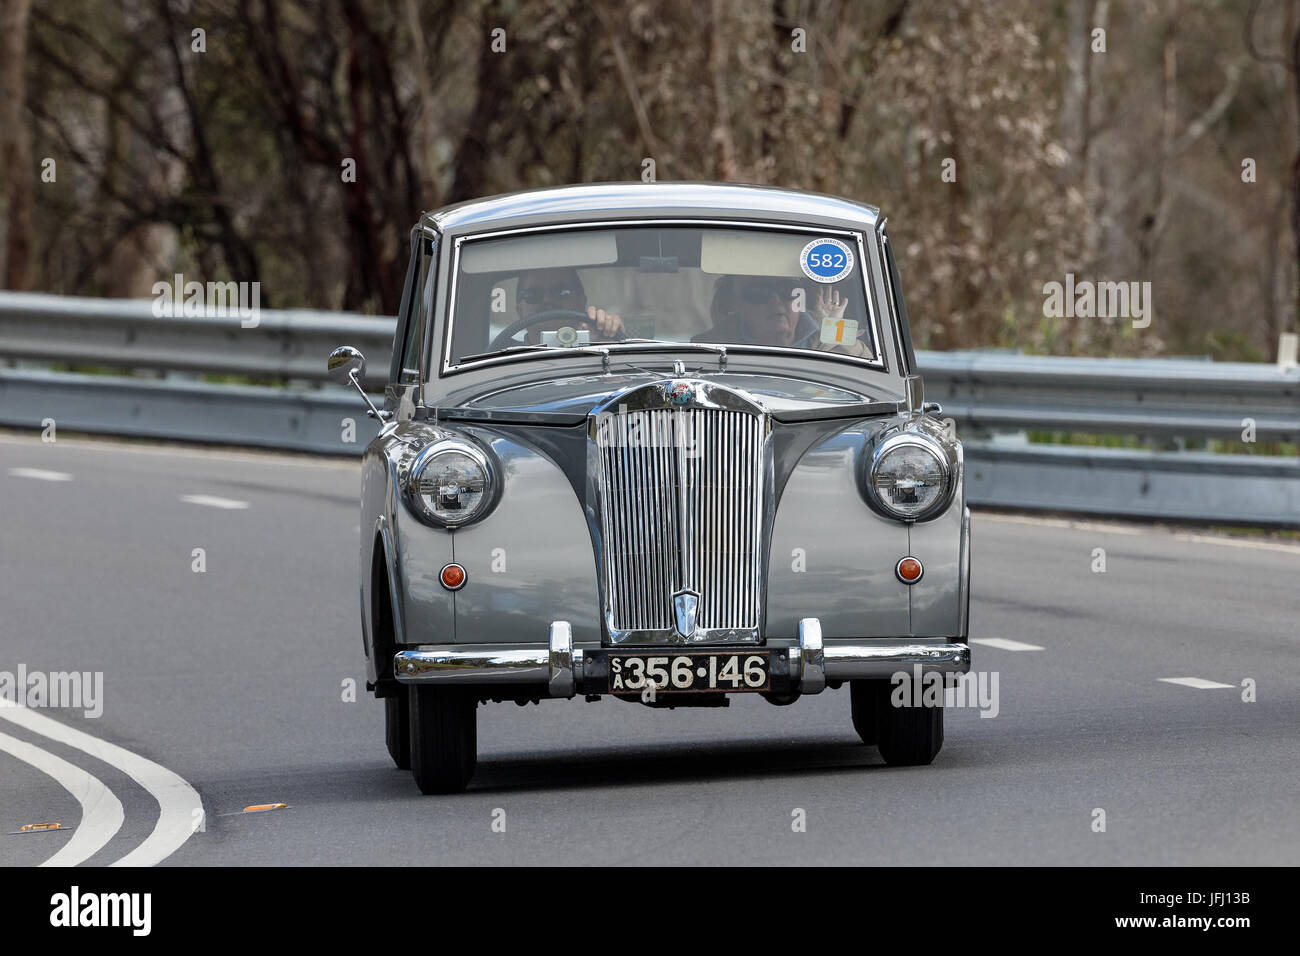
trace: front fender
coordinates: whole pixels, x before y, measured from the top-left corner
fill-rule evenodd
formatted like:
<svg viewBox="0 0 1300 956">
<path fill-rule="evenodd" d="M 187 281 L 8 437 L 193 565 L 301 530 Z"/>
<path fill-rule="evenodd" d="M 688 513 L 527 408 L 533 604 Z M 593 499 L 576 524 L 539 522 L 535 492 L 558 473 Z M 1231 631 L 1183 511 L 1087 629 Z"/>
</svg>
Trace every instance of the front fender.
<svg viewBox="0 0 1300 956">
<path fill-rule="evenodd" d="M 904 523 L 881 516 L 868 507 L 858 489 L 854 473 L 867 440 L 884 423 L 867 421 L 847 428 L 813 446 L 795 466 L 778 503 L 769 558 L 767 605 L 767 637 L 796 638 L 800 618 L 819 617 L 824 638 L 898 637 L 910 633 L 908 588 L 893 575 L 896 562 L 908 552 L 908 529 Z"/>
<path fill-rule="evenodd" d="M 969 595 L 969 513 L 964 501 L 962 457 L 958 450 L 956 484 L 952 501 L 941 515 L 928 521 L 907 523 L 878 514 L 864 501 L 856 475 L 876 433 L 897 423 L 896 419 L 858 422 L 814 445 L 794 467 L 777 507 L 769 556 L 767 606 L 767 637 L 796 637 L 800 618 L 819 617 L 824 638 L 965 638 Z M 894 574 L 898 560 L 909 555 L 920 559 L 926 571 L 920 581 L 909 587 Z"/>
</svg>

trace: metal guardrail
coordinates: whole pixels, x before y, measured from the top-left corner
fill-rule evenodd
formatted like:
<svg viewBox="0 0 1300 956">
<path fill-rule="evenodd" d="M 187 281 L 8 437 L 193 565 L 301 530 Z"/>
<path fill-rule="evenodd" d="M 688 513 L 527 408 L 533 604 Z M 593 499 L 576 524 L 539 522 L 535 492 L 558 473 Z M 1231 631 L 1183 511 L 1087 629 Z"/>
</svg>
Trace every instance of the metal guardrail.
<svg viewBox="0 0 1300 956">
<path fill-rule="evenodd" d="M 1021 429 L 1240 440 L 1248 418 L 1253 422 L 1256 440 L 1300 441 L 1300 366 L 1282 370 L 1275 365 L 1170 359 L 1113 359 L 1029 356 L 978 352 L 917 352 L 929 399 L 943 403 L 944 413 L 969 426 L 984 429 Z"/>
<path fill-rule="evenodd" d="M 228 374 L 255 378 L 326 381 L 325 356 L 339 344 L 352 344 L 374 360 L 367 369 L 366 388 L 383 392 L 395 327 L 394 318 L 297 310 L 258 310 L 254 327 L 244 327 L 239 315 L 158 317 L 153 314 L 152 300 L 100 299 L 29 293 L 0 292 L 0 358 L 118 368 Z"/>
<path fill-rule="evenodd" d="M 1041 444 L 997 438 L 991 433 L 1011 429 L 1240 440 L 1249 418 L 1257 440 L 1300 441 L 1300 368 L 1184 360 L 1060 358 L 975 352 L 917 353 L 927 392 L 955 422 L 967 448 L 967 492 L 972 503 L 1010 507 L 1300 527 L 1300 458 L 1163 452 Z M 0 292 L 0 360 L 234 375 L 290 382 L 289 388 L 64 373 L 32 368 L 0 368 L 0 425 L 40 429 L 42 420 L 53 417 L 61 430 L 268 447 L 328 454 L 358 454 L 377 430 L 355 394 L 332 386 L 310 387 L 325 379 L 325 355 L 338 344 L 354 344 L 370 358 L 366 387 L 382 391 L 392 345 L 394 319 L 353 314 L 260 310 L 256 327 L 243 328 L 239 316 L 155 318 L 148 300 L 108 300 Z"/>
</svg>

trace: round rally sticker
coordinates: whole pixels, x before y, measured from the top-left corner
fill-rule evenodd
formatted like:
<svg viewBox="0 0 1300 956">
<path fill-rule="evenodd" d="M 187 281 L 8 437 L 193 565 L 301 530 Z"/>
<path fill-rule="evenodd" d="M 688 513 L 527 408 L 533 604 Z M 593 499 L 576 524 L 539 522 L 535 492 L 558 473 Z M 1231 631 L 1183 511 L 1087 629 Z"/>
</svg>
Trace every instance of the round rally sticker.
<svg viewBox="0 0 1300 956">
<path fill-rule="evenodd" d="M 840 281 L 851 273 L 854 263 L 853 253 L 847 244 L 839 240 L 831 238 L 819 238 L 808 243 L 803 249 L 800 256 L 800 266 L 805 275 L 814 281 L 821 283 L 832 283 Z"/>
</svg>

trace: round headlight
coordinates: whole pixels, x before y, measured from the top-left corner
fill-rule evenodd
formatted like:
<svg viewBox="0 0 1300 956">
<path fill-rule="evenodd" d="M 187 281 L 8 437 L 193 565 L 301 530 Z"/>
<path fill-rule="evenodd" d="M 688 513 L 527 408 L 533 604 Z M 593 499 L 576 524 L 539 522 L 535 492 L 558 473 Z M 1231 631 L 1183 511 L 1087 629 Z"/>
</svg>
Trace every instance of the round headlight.
<svg viewBox="0 0 1300 956">
<path fill-rule="evenodd" d="M 950 500 L 953 483 L 953 466 L 947 451 L 934 440 L 918 432 L 902 432 L 889 437 L 876 447 L 867 470 L 866 482 L 869 499 L 885 515 L 902 520 L 919 520 L 932 516 L 942 510 Z"/>
<path fill-rule="evenodd" d="M 430 522 L 448 528 L 454 528 L 474 521 L 486 514 L 491 505 L 494 488 L 493 474 L 486 455 L 471 443 L 454 439 L 437 442 L 421 452 L 411 469 L 408 488 L 408 498 L 418 515 Z"/>
</svg>

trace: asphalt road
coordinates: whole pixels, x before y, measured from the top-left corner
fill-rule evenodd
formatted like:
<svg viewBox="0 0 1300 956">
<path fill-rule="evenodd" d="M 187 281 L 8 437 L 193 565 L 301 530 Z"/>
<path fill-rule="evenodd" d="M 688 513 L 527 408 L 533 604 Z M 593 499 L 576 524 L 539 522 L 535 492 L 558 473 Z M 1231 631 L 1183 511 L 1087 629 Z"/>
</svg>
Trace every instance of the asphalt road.
<svg viewBox="0 0 1300 956">
<path fill-rule="evenodd" d="M 542 863 L 763 864 L 1300 864 L 1300 645 L 1300 546 L 1249 544 L 1157 528 L 974 515 L 973 668 L 998 677 L 997 715 L 949 708 L 944 749 L 930 768 L 889 768 L 850 728 L 848 690 L 828 692 L 781 709 L 747 696 L 725 709 L 661 711 L 606 698 L 480 708 L 478 772 L 468 793 L 424 798 L 384 751 L 382 704 L 365 693 L 356 593 L 358 468 L 356 463 L 0 435 L 0 672 L 102 671 L 102 716 L 74 709 L 0 710 L 0 864 L 160 862 L 164 865 Z M 23 825 L 55 821 L 74 830 L 13 835 Z M 245 815 L 246 806 L 281 802 L 289 808 Z M 1193 687 L 1164 678 L 1192 678 L 1229 686 Z M 194 572 L 194 548 L 204 548 L 205 572 Z M 1097 547 L 1105 550 L 1105 573 L 1093 571 Z M 1255 682 L 1255 702 L 1242 701 L 1247 680 Z"/>
</svg>

